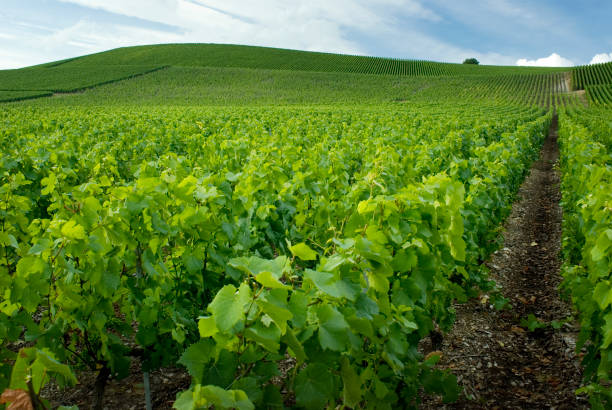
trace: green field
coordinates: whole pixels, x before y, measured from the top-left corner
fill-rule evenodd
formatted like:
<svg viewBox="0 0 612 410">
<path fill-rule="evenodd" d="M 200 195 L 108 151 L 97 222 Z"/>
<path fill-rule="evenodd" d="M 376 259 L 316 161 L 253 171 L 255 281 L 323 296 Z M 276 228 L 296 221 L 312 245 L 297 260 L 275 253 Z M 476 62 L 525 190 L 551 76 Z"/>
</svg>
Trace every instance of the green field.
<svg viewBox="0 0 612 410">
<path fill-rule="evenodd" d="M 544 73 L 560 71 L 554 68 L 544 68 L 489 66 L 476 66 L 413 60 L 405 60 L 311 52 L 273 48 L 235 45 L 205 44 L 170 44 L 166 45 L 143 46 L 122 48 L 69 60 L 62 63 L 51 63 L 52 66 L 77 67 L 87 67 L 105 65 L 168 65 L 186 67 L 235 67 L 258 69 L 270 69 L 327 72 L 348 72 L 352 73 L 424 76 L 527 73 Z"/>
<path fill-rule="evenodd" d="M 30 99 L 51 96 L 54 92 L 41 90 L 42 91 L 0 91 L 0 102 L 10 102 Z"/>
<path fill-rule="evenodd" d="M 454 322 L 453 304 L 494 289 L 483 263 L 498 247 L 496 239 L 528 169 L 537 157 L 554 115 L 559 114 L 563 180 L 565 288 L 573 295 L 587 348 L 585 386 L 594 404 L 610 405 L 612 356 L 612 306 L 610 275 L 612 270 L 611 163 L 610 65 L 564 69 L 480 66 L 351 56 L 243 46 L 182 44 L 124 48 L 23 69 L 0 71 L 0 325 L 0 389 L 29 389 L 22 375 L 31 368 L 38 388 L 53 378 L 58 384 L 75 384 L 78 370 L 96 371 L 102 379 L 126 377 L 134 360 L 146 371 L 179 364 L 191 374 L 192 386 L 178 393 L 175 408 L 271 408 L 294 407 L 405 408 L 416 404 L 421 391 L 453 402 L 460 394 L 455 375 L 434 367 L 440 356 L 423 357 L 416 348 L 435 328 L 448 330 Z M 17 357 L 15 345 L 28 345 Z"/>
</svg>

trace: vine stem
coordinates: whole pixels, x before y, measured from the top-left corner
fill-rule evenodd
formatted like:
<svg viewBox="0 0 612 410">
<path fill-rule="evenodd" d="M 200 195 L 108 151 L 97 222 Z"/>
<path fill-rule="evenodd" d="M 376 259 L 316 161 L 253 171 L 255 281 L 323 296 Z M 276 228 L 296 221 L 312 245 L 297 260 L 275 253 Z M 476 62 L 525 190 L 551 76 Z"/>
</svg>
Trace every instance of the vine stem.
<svg viewBox="0 0 612 410">
<path fill-rule="evenodd" d="M 145 406 L 146 410 L 152 410 L 151 390 L 150 387 L 150 377 L 149 372 L 143 372 L 143 381 L 145 393 Z"/>
<path fill-rule="evenodd" d="M 30 398 L 30 400 L 34 408 L 34 409 L 38 410 L 41 409 L 45 410 L 49 410 L 49 409 L 40 398 L 34 389 L 31 378 L 28 379 L 26 383 L 28 390 L 28 394 Z"/>
<path fill-rule="evenodd" d="M 97 375 L 96 379 L 95 384 L 96 404 L 95 402 L 94 410 L 103 410 L 104 393 L 107 382 L 110 375 L 110 370 L 105 364 Z"/>
<path fill-rule="evenodd" d="M 12 276 L 11 268 L 11 264 L 9 262 L 8 252 L 8 248 L 7 245 L 3 245 L 5 255 L 7 270 L 9 274 L 9 276 Z M 2 232 L 5 232 L 5 218 L 2 218 Z M 6 215 L 8 209 L 6 205 L 8 202 L 8 198 L 5 203 L 5 208 L 4 210 Z"/>
</svg>

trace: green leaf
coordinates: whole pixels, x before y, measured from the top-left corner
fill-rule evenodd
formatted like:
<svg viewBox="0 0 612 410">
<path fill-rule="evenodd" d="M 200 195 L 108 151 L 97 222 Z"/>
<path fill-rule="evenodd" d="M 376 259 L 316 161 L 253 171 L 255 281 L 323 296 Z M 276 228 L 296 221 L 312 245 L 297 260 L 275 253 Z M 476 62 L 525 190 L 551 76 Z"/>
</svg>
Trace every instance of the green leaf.
<svg viewBox="0 0 612 410">
<path fill-rule="evenodd" d="M 281 332 L 277 326 L 273 324 L 267 327 L 263 324 L 259 322 L 247 328 L 244 333 L 246 339 L 254 341 L 272 353 L 277 353 L 280 347 L 279 342 L 280 342 Z"/>
<path fill-rule="evenodd" d="M 35 392 L 38 393 L 43 386 L 49 381 L 49 376 L 52 376 L 62 388 L 65 384 L 74 385 L 77 381 L 69 366 L 63 364 L 56 360 L 52 353 L 48 351 L 35 348 L 22 348 L 17 355 L 17 359 L 12 370 L 11 377 L 10 388 L 27 390 L 26 380 L 30 377 Z"/>
<path fill-rule="evenodd" d="M 344 404 L 350 408 L 354 408 L 359 404 L 362 399 L 362 386 L 361 379 L 351 364 L 347 357 L 343 357 L 341 360 L 341 375 L 343 383 L 343 398 Z"/>
<path fill-rule="evenodd" d="M 612 289 L 609 281 L 603 281 L 599 282 L 595 288 L 593 295 L 593 299 L 597 302 L 599 306 L 602 311 L 608 307 L 612 302 Z"/>
<path fill-rule="evenodd" d="M 376 378 L 375 380 L 374 378 L 374 389 L 375 397 L 381 400 L 382 400 L 386 397 L 389 392 L 389 390 L 385 384 L 385 383 L 380 380 L 380 379 Z"/>
<path fill-rule="evenodd" d="M 317 310 L 317 314 L 319 325 L 319 330 L 318 334 L 320 344 L 323 349 L 329 349 L 335 351 L 343 351 L 345 348 L 348 341 L 348 336 L 349 326 L 343 315 L 330 305 L 322 305 Z"/>
<path fill-rule="evenodd" d="M 227 173 L 226 171 L 225 177 L 228 181 L 232 182 L 236 182 L 240 177 L 243 174 L 241 173 L 233 173 L 229 171 Z"/>
<path fill-rule="evenodd" d="M 257 378 L 252 377 L 244 377 L 237 380 L 232 386 L 233 390 L 240 390 L 245 392 L 249 400 L 254 403 L 258 403 L 262 400 L 263 396 L 262 386 L 258 384 Z"/>
<path fill-rule="evenodd" d="M 107 317 L 103 312 L 99 311 L 95 311 L 91 316 L 90 321 L 94 326 L 96 328 L 100 331 L 104 331 L 105 325 L 107 321 Z"/>
<path fill-rule="evenodd" d="M 353 316 L 346 319 L 350 326 L 350 327 L 354 334 L 360 334 L 370 338 L 374 338 L 375 336 L 371 320 L 369 319 L 361 318 Z"/>
<path fill-rule="evenodd" d="M 307 310 L 308 298 L 305 293 L 298 291 L 294 291 L 291 296 L 289 303 L 289 309 L 293 316 L 291 320 L 294 328 L 302 328 L 305 324 L 306 320 Z"/>
<path fill-rule="evenodd" d="M 18 275 L 26 277 L 30 275 L 38 273 L 42 273 L 45 269 L 45 262 L 41 258 L 34 256 L 30 256 L 21 258 L 17 264 L 17 268 L 16 270 Z"/>
<path fill-rule="evenodd" d="M 82 201 L 82 212 L 85 222 L 90 226 L 94 225 L 98 219 L 98 213 L 102 208 L 99 201 L 94 197 L 91 196 Z"/>
<path fill-rule="evenodd" d="M 331 369 L 320 363 L 311 363 L 304 369 L 300 371 L 296 378 L 295 385 L 296 401 L 298 405 L 307 409 L 324 409 L 328 403 L 333 400 L 333 393 L 335 389 L 335 385 L 334 380 L 331 374 Z"/>
<path fill-rule="evenodd" d="M 52 375 L 57 378 L 59 376 L 62 381 L 62 385 L 65 383 L 72 385 L 77 384 L 77 380 L 75 376 L 70 367 L 57 361 L 53 355 L 49 351 L 39 350 L 37 352 L 37 361 L 41 363 L 46 373 Z"/>
<path fill-rule="evenodd" d="M 251 292 L 249 286 L 243 283 L 238 291 L 233 285 L 226 285 L 219 291 L 211 303 L 209 304 L 208 309 L 213 315 L 217 328 L 223 333 L 229 333 L 234 334 L 239 332 L 244 328 L 245 314 L 245 306 L 251 299 Z"/>
<path fill-rule="evenodd" d="M 356 301 L 355 302 L 356 312 L 356 316 L 360 318 L 365 318 L 370 320 L 374 319 L 372 318 L 379 313 L 379 309 L 378 304 L 364 293 L 360 292 Z"/>
<path fill-rule="evenodd" d="M 256 303 L 261 308 L 263 312 L 269 316 L 280 329 L 282 334 L 284 334 L 287 328 L 287 321 L 293 318 L 293 314 L 288 309 L 286 300 L 287 296 L 287 291 L 280 291 L 281 294 L 277 298 L 274 293 L 269 293 L 259 298 Z"/>
<path fill-rule="evenodd" d="M 296 256 L 302 260 L 307 261 L 316 260 L 317 256 L 317 253 L 309 247 L 309 246 L 302 242 L 297 244 L 290 247 L 290 250 L 294 256 Z"/>
<path fill-rule="evenodd" d="M 179 359 L 178 363 L 186 367 L 188 372 L 196 383 L 201 383 L 204 369 L 213 358 L 215 351 L 215 347 L 214 342 L 209 339 L 207 340 L 201 340 L 187 348 Z"/>
<path fill-rule="evenodd" d="M 377 204 L 374 200 L 368 199 L 363 201 L 362 201 L 358 203 L 357 211 L 359 214 L 363 214 L 370 213 L 376 210 L 377 206 Z"/>
<path fill-rule="evenodd" d="M 282 397 L 278 387 L 273 384 L 267 384 L 264 388 L 263 406 L 268 409 L 283 409 L 284 405 Z"/>
<path fill-rule="evenodd" d="M 187 270 L 191 274 L 196 274 L 201 272 L 204 267 L 204 263 L 202 259 L 190 254 L 184 254 L 183 257 L 183 261 Z"/>
<path fill-rule="evenodd" d="M 51 193 L 55 190 L 55 185 L 57 184 L 57 180 L 56 175 L 52 172 L 50 172 L 49 175 L 41 180 L 41 184 L 44 188 L 40 191 L 42 195 L 47 195 Z"/>
<path fill-rule="evenodd" d="M 338 254 L 334 254 L 328 258 L 322 258 L 321 263 L 318 269 L 325 272 L 333 272 L 337 268 L 348 261 L 344 256 Z"/>
<path fill-rule="evenodd" d="M 612 312 L 608 313 L 604 316 L 605 323 L 602 327 L 603 340 L 601 346 L 602 349 L 607 349 L 612 343 Z"/>
<path fill-rule="evenodd" d="M 307 358 L 306 354 L 302 345 L 297 338 L 290 327 L 282 337 L 281 341 L 287 345 L 292 351 L 294 356 L 300 363 L 304 362 Z"/>
<path fill-rule="evenodd" d="M 597 239 L 595 246 L 591 250 L 591 254 L 592 260 L 596 262 L 601 260 L 607 255 L 607 251 L 612 245 L 612 229 L 607 229 L 601 233 Z"/>
<path fill-rule="evenodd" d="M 155 277 L 159 275 L 159 273 L 156 268 L 155 266 L 156 264 L 156 260 L 155 256 L 151 250 L 147 248 L 144 252 L 142 256 L 143 267 L 146 272 L 150 275 Z"/>
<path fill-rule="evenodd" d="M 603 259 L 605 255 L 605 251 L 603 249 L 596 245 L 597 246 L 592 247 L 590 254 L 593 261 L 599 261 Z"/>
<path fill-rule="evenodd" d="M 16 239 L 13 235 L 6 232 L 0 232 L 0 246 L 10 246 L 16 249 L 19 247 L 18 243 Z"/>
<path fill-rule="evenodd" d="M 204 374 L 202 380 L 202 384 L 212 384 L 224 387 L 230 385 L 235 380 L 238 369 L 238 358 L 235 352 L 231 352 L 225 349 L 223 349 L 218 355 L 217 359 L 211 362 L 206 366 L 204 368 Z M 220 347 L 217 344 L 217 349 Z"/>
<path fill-rule="evenodd" d="M 30 371 L 28 371 L 30 364 L 36 359 L 36 348 L 21 348 L 19 351 L 11 372 L 10 385 L 8 386 L 12 389 L 18 389 L 27 390 L 26 380 Z"/>
<path fill-rule="evenodd" d="M 200 317 L 198 323 L 198 328 L 201 338 L 205 338 L 210 337 L 215 335 L 218 331 L 214 317 Z"/>
<path fill-rule="evenodd" d="M 290 289 L 291 287 L 286 285 L 281 282 L 276 278 L 274 276 L 271 272 L 267 271 L 262 272 L 255 276 L 255 280 L 259 283 L 268 288 L 277 289 Z"/>
<path fill-rule="evenodd" d="M 212 406 L 216 409 L 254 410 L 254 406 L 244 391 L 240 390 L 224 390 L 223 388 L 213 385 L 209 385 L 205 386 L 196 386 L 193 393 L 195 408 L 200 408 L 204 407 L 209 408 Z"/>
<path fill-rule="evenodd" d="M 410 271 L 417 266 L 418 262 L 418 258 L 416 252 L 412 249 L 400 249 L 395 255 L 393 259 L 392 264 L 394 271 L 401 273 Z"/>
<path fill-rule="evenodd" d="M 256 276 L 263 272 L 270 272 L 274 278 L 279 279 L 282 277 L 284 272 L 289 270 L 290 267 L 288 258 L 285 256 L 280 256 L 272 260 L 263 259 L 258 257 L 253 256 L 251 257 L 242 257 L 231 259 L 229 263 L 230 266 L 253 276 Z"/>
<path fill-rule="evenodd" d="M 185 331 L 179 327 L 171 330 L 172 339 L 173 338 L 180 345 L 182 345 L 186 338 Z"/>
<path fill-rule="evenodd" d="M 355 243 L 355 248 L 360 255 L 369 260 L 381 264 L 385 264 L 392 261 L 392 257 L 387 249 L 382 245 L 371 241 L 362 237 L 358 237 Z"/>
<path fill-rule="evenodd" d="M 336 298 L 340 298 L 344 297 L 352 301 L 355 301 L 359 293 L 360 288 L 359 285 L 345 280 L 340 280 L 339 275 L 335 273 L 312 271 L 314 270 L 306 269 L 304 273 L 304 277 L 312 281 L 318 289 L 328 295 Z"/>
<path fill-rule="evenodd" d="M 451 254 L 456 260 L 461 261 L 465 261 L 465 256 L 466 244 L 462 237 L 458 236 L 450 236 L 450 246 Z"/>
<path fill-rule="evenodd" d="M 462 390 L 458 384 L 456 376 L 453 374 L 449 374 L 442 380 L 443 388 L 443 401 L 446 403 L 452 403 L 457 401 Z"/>
<path fill-rule="evenodd" d="M 121 283 L 120 273 L 111 271 L 103 270 L 101 274 L 100 280 L 96 283 L 98 291 L 102 296 L 109 297 L 118 289 Z"/>
<path fill-rule="evenodd" d="M 194 399 L 193 387 L 190 389 L 182 392 L 178 394 L 175 401 L 173 405 L 173 409 L 182 410 L 196 410 Z"/>
<path fill-rule="evenodd" d="M 61 229 L 61 233 L 66 237 L 70 239 L 84 239 L 86 238 L 84 227 L 78 224 L 73 220 L 70 220 L 63 225 Z"/>
</svg>

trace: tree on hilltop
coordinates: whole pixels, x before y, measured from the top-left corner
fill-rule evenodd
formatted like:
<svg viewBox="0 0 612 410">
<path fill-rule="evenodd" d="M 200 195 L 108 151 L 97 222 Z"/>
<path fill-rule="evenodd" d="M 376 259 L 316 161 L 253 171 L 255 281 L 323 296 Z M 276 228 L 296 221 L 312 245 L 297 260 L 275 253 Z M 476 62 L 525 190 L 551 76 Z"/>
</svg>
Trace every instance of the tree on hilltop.
<svg viewBox="0 0 612 410">
<path fill-rule="evenodd" d="M 468 58 L 463 61 L 463 64 L 468 64 L 479 65 L 479 61 L 475 58 Z"/>
</svg>

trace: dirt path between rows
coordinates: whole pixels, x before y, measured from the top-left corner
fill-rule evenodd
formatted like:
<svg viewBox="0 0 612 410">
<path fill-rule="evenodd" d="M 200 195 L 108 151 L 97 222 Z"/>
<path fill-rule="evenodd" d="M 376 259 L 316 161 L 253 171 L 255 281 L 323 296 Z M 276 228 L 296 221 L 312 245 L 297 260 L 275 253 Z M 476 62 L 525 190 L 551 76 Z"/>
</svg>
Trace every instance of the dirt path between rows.
<svg viewBox="0 0 612 410">
<path fill-rule="evenodd" d="M 575 352 L 576 328 L 568 322 L 555 331 L 550 325 L 531 332 L 520 322 L 531 314 L 541 322 L 561 321 L 571 314 L 570 306 L 559 298 L 560 269 L 561 220 L 559 176 L 554 166 L 559 156 L 557 141 L 557 120 L 556 115 L 542 150 L 540 159 L 534 163 L 519 192 L 519 196 L 505 225 L 503 248 L 496 252 L 488 263 L 492 276 L 511 305 L 510 310 L 496 311 L 489 305 L 486 295 L 467 304 L 457 306 L 457 321 L 451 332 L 445 336 L 441 349 L 443 356 L 439 366 L 450 369 L 456 376 L 464 391 L 463 397 L 456 403 L 446 406 L 432 398 L 426 398 L 422 409 L 443 408 L 566 409 L 588 408 L 585 398 L 575 396 L 574 391 L 580 386 L 581 370 Z"/>
<path fill-rule="evenodd" d="M 564 73 L 564 77 L 565 89 L 563 89 L 560 91 L 568 92 L 572 91 L 572 72 L 570 71 Z"/>
</svg>

